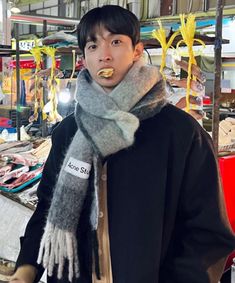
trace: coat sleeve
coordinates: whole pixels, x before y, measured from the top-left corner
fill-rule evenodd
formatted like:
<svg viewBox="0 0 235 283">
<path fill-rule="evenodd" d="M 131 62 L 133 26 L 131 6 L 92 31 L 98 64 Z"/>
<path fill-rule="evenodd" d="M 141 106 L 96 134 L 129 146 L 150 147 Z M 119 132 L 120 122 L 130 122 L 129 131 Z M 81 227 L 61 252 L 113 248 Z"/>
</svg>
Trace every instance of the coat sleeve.
<svg viewBox="0 0 235 283">
<path fill-rule="evenodd" d="M 218 283 L 222 274 L 227 257 L 235 248 L 235 239 L 227 217 L 218 171 L 216 159 L 214 153 L 211 139 L 202 128 L 195 135 L 189 152 L 186 157 L 184 177 L 182 183 L 179 206 L 175 226 L 175 235 L 170 254 L 168 254 L 166 262 L 163 267 L 164 279 L 161 283 Z"/>
<path fill-rule="evenodd" d="M 44 167 L 42 178 L 37 191 L 39 201 L 38 202 L 37 207 L 29 221 L 26 227 L 24 236 L 20 238 L 20 244 L 21 246 L 19 255 L 16 264 L 16 268 L 26 264 L 33 265 L 38 271 L 36 282 L 40 279 L 42 275 L 44 270 L 41 265 L 37 265 L 37 260 L 40 243 L 46 221 L 47 212 L 48 212 L 53 192 L 53 189 L 55 185 L 65 153 L 67 147 L 70 140 L 68 136 L 68 131 L 66 132 L 65 124 L 63 122 L 53 131 L 52 138 L 52 146 L 48 157 Z"/>
</svg>

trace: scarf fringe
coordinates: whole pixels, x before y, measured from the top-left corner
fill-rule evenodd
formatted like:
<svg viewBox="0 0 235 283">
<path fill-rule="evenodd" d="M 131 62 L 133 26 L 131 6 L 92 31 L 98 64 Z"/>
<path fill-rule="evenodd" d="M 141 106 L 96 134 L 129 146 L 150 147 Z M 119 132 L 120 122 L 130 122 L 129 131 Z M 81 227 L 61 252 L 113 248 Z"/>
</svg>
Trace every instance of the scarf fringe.
<svg viewBox="0 0 235 283">
<path fill-rule="evenodd" d="M 54 268 L 57 263 L 58 267 L 57 275 L 58 279 L 62 278 L 63 274 L 65 259 L 69 260 L 68 261 L 68 278 L 71 283 L 74 276 L 78 278 L 80 274 L 79 269 L 79 262 L 77 252 L 77 243 L 76 236 L 74 233 L 63 230 L 58 228 L 54 225 L 49 222 L 47 222 L 43 236 L 41 241 L 39 253 L 37 261 L 39 265 L 41 263 L 46 270 L 47 268 L 48 276 L 52 276 Z"/>
<path fill-rule="evenodd" d="M 139 125 L 139 120 L 143 120 L 160 111 L 163 106 L 162 102 L 164 99 L 164 90 L 160 75 L 156 67 L 152 66 L 147 66 L 140 60 L 134 64 L 120 84 L 116 87 L 108 95 L 100 90 L 95 89 L 88 78 L 88 70 L 80 71 L 77 83 L 77 104 L 75 114 L 75 119 L 78 127 L 77 131 L 72 140 L 63 162 L 55 188 L 51 204 L 47 218 L 47 222 L 41 242 L 38 259 L 38 263 L 41 263 L 47 270 L 49 276 L 51 277 L 55 268 L 58 272 L 57 277 L 60 279 L 66 275 L 68 266 L 68 277 L 70 282 L 76 277 L 80 276 L 76 233 L 85 198 L 89 187 L 89 183 L 93 180 L 84 174 L 80 175 L 73 167 L 80 167 L 76 165 L 86 163 L 88 173 L 93 158 L 94 172 L 94 192 L 92 199 L 90 218 L 92 230 L 96 230 L 98 225 L 99 203 L 99 181 L 102 169 L 102 159 L 132 145 L 134 141 L 135 133 Z M 58 227 L 67 227 L 67 229 L 59 229 Z M 66 264 L 66 274 L 64 267 Z"/>
<path fill-rule="evenodd" d="M 93 231 L 96 231 L 98 228 L 98 223 L 99 205 L 99 196 L 98 198 L 99 190 L 99 181 L 101 173 L 102 165 L 101 160 L 97 154 L 94 154 L 93 158 L 94 176 L 94 188 L 92 204 L 90 219 L 91 226 Z"/>
</svg>

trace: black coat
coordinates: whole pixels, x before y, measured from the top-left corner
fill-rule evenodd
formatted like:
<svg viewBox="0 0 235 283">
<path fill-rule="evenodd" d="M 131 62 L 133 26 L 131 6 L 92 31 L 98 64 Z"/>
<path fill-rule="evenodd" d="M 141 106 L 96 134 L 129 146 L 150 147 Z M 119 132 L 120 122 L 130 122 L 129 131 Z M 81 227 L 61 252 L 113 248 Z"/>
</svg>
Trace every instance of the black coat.
<svg viewBox="0 0 235 283">
<path fill-rule="evenodd" d="M 149 119 L 142 121 L 136 133 L 134 145 L 107 158 L 109 230 L 113 279 L 113 283 L 218 283 L 227 256 L 235 247 L 235 240 L 229 227 L 221 193 L 216 162 L 210 137 L 192 117 L 171 105 L 167 105 L 160 113 Z M 40 240 L 54 185 L 65 153 L 77 128 L 73 114 L 62 121 L 54 131 L 52 137 L 53 145 L 44 169 L 43 177 L 38 190 L 39 202 L 36 210 L 28 224 L 25 235 L 21 240 L 21 251 L 16 265 L 31 264 L 38 267 L 40 276 L 42 269 L 36 265 L 36 261 Z M 91 198 L 88 192 L 78 229 L 79 256 L 81 265 L 81 278 L 76 282 L 83 283 L 91 283 L 91 252 L 92 240 L 89 222 L 90 203 Z M 56 282 L 53 276 L 48 282 Z"/>
</svg>

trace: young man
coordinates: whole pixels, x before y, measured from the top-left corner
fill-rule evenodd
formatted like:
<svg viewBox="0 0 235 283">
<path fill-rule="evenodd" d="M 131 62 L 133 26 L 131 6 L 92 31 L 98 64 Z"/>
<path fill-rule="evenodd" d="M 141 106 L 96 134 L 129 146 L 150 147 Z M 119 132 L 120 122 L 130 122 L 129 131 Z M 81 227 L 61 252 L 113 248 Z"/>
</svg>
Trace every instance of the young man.
<svg viewBox="0 0 235 283">
<path fill-rule="evenodd" d="M 157 68 L 145 65 L 142 60 L 143 46 L 140 40 L 140 30 L 137 18 L 130 12 L 118 6 L 107 6 L 96 8 L 85 14 L 78 27 L 78 38 L 79 46 L 84 54 L 84 62 L 86 69 L 79 74 L 76 93 L 77 103 L 75 113 L 64 119 L 54 131 L 52 137 L 53 145 L 47 161 L 38 191 L 39 202 L 36 211 L 29 222 L 21 242 L 21 250 L 17 262 L 17 270 L 10 282 L 31 283 L 40 279 L 44 266 L 49 274 L 48 282 L 69 282 L 88 283 L 92 282 L 113 283 L 196 283 L 219 282 L 227 255 L 235 248 L 235 240 L 230 229 L 225 212 L 216 163 L 211 141 L 208 135 L 192 117 L 171 105 L 167 104 L 165 98 L 165 87 Z"/>
</svg>

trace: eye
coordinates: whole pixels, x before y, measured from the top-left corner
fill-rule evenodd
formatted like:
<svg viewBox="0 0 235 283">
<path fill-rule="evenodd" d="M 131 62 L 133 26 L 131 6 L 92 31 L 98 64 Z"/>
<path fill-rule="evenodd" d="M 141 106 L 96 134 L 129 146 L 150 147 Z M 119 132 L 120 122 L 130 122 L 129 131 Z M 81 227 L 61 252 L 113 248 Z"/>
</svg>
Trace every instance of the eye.
<svg viewBox="0 0 235 283">
<path fill-rule="evenodd" d="M 91 44 L 87 46 L 87 49 L 91 51 L 95 50 L 97 47 L 97 45 L 95 44 Z"/>
<path fill-rule="evenodd" d="M 117 39 L 116 39 L 112 41 L 112 45 L 120 45 L 121 44 L 121 40 Z"/>
</svg>

